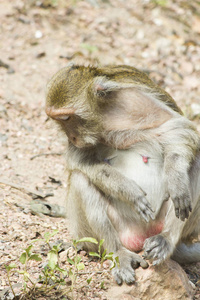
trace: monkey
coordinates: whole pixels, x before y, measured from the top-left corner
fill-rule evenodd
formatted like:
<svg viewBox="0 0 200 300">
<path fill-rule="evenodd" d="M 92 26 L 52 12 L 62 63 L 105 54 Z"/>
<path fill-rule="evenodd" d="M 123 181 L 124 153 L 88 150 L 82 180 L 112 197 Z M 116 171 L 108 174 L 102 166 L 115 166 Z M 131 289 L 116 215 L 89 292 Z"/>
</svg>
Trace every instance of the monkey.
<svg viewBox="0 0 200 300">
<path fill-rule="evenodd" d="M 112 271 L 115 279 L 118 284 L 125 282 L 129 284 L 135 281 L 134 269 L 140 266 L 144 268 L 148 267 L 147 258 L 155 264 L 159 264 L 170 257 L 181 263 L 187 261 L 200 261 L 200 243 L 192 243 L 193 239 L 197 236 L 200 230 L 198 223 L 200 212 L 200 138 L 195 127 L 183 114 L 171 96 L 160 87 L 155 84 L 145 73 L 133 67 L 124 65 L 116 66 L 97 67 L 73 65 L 62 69 L 55 74 L 47 85 L 46 104 L 46 114 L 56 121 L 69 140 L 66 153 L 67 167 L 69 171 L 67 205 L 67 213 L 71 226 L 71 230 L 75 237 L 93 236 L 98 240 L 104 237 L 106 248 L 119 258 L 119 264 Z M 84 247 L 88 250 L 94 250 L 91 244 L 85 242 Z M 137 253 L 144 248 L 144 258 Z"/>
</svg>

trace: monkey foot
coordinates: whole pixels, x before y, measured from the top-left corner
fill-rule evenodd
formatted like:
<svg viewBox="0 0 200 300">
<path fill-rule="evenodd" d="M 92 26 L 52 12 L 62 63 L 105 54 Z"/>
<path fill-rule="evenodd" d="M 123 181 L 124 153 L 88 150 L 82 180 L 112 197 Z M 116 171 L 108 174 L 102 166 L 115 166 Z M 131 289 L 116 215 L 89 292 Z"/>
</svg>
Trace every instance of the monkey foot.
<svg viewBox="0 0 200 300">
<path fill-rule="evenodd" d="M 118 264 L 113 268 L 112 273 L 114 278 L 118 285 L 120 285 L 124 282 L 127 284 L 133 284 L 135 281 L 135 273 L 134 269 L 138 268 L 140 266 L 143 268 L 147 268 L 148 264 L 142 257 L 137 254 L 126 249 L 122 249 L 117 252 L 115 256 L 119 258 L 119 266 Z"/>
<path fill-rule="evenodd" d="M 153 261 L 153 265 L 156 265 L 161 263 L 169 257 L 173 252 L 173 248 L 169 241 L 164 237 L 160 234 L 160 235 L 153 236 L 147 239 L 146 240 L 144 246 L 144 253 L 143 257 L 146 259 Z"/>
</svg>

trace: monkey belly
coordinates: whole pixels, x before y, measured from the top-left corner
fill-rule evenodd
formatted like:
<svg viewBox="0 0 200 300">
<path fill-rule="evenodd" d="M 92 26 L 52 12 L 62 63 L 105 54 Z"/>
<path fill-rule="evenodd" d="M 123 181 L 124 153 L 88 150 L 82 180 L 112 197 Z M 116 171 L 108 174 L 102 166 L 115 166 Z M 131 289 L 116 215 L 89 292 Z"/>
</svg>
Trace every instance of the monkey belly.
<svg viewBox="0 0 200 300">
<path fill-rule="evenodd" d="M 113 209 L 110 208 L 111 218 L 120 238 L 122 244 L 128 249 L 135 252 L 141 251 L 144 245 L 145 240 L 150 237 L 162 233 L 164 225 L 168 202 L 163 202 L 166 192 L 166 188 L 163 171 L 163 158 L 158 145 L 154 144 L 145 146 L 145 143 L 141 143 L 128 150 L 117 150 L 114 154 L 110 162 L 111 166 L 115 168 L 124 175 L 130 179 L 134 180 L 146 193 L 146 197 L 154 211 L 156 219 L 147 224 L 142 221 L 135 212 L 134 209 L 132 210 L 129 205 L 126 206 L 118 203 L 116 207 L 113 203 Z"/>
<path fill-rule="evenodd" d="M 133 229 L 134 230 L 129 229 L 124 231 L 119 234 L 121 242 L 125 248 L 129 249 L 131 251 L 138 252 L 142 250 L 144 245 L 145 240 L 150 237 L 158 234 L 162 232 L 164 224 L 163 222 L 159 222 L 149 226 L 146 230 L 141 231 L 141 229 L 138 230 L 137 228 Z"/>
<path fill-rule="evenodd" d="M 150 203 L 155 212 L 156 217 L 160 212 L 160 210 L 163 203 L 163 199 L 165 198 L 166 190 L 166 184 L 164 179 L 163 164 L 163 158 L 161 154 L 161 151 L 157 150 L 157 146 L 147 146 L 142 143 L 139 145 L 134 146 L 132 149 L 124 150 L 117 150 L 114 154 L 110 161 L 110 165 L 124 175 L 130 179 L 134 180 L 142 189 L 146 194 L 146 198 Z M 143 150 L 147 148 L 147 150 Z"/>
</svg>

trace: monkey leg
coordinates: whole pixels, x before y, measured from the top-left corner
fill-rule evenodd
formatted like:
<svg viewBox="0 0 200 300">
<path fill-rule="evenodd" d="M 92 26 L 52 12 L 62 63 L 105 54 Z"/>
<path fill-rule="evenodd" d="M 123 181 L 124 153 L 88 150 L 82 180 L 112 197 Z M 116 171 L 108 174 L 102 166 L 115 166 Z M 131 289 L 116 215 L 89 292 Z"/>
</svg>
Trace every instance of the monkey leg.
<svg viewBox="0 0 200 300">
<path fill-rule="evenodd" d="M 81 171 L 73 171 L 70 177 L 69 190 L 67 201 L 67 214 L 71 228 L 74 237 L 79 239 L 83 237 L 94 237 L 99 241 L 104 238 L 104 248 L 110 251 L 114 252 L 114 257 L 119 257 L 119 266 L 116 265 L 112 272 L 115 279 L 118 284 L 122 284 L 124 280 L 128 284 L 135 282 L 135 276 L 134 269 L 140 266 L 144 268 L 148 267 L 148 263 L 139 255 L 123 247 L 120 241 L 118 233 L 114 228 L 107 214 L 108 200 L 104 198 L 100 191 L 99 191 L 91 184 L 86 176 Z M 98 246 L 91 243 L 83 243 L 83 247 L 87 250 L 94 251 L 98 251 Z"/>
<path fill-rule="evenodd" d="M 188 253 L 193 253 L 194 257 L 194 261 L 200 260 L 200 248 L 199 243 L 187 246 L 181 243 L 181 241 L 191 241 L 192 237 L 197 236 L 200 231 L 199 219 L 200 215 L 200 154 L 198 154 L 191 168 L 190 173 L 190 184 L 192 199 L 192 203 L 193 209 L 188 219 L 184 222 L 176 218 L 175 214 L 173 210 L 173 205 L 171 200 L 169 200 L 169 204 L 165 219 L 164 229 L 161 234 L 149 238 L 145 241 L 144 248 L 144 258 L 152 260 L 154 264 L 159 264 L 167 258 L 171 256 L 176 260 L 176 259 L 180 261 L 180 255 L 186 252 L 186 259 L 189 255 Z M 177 244 L 178 246 L 177 251 L 176 248 Z"/>
</svg>

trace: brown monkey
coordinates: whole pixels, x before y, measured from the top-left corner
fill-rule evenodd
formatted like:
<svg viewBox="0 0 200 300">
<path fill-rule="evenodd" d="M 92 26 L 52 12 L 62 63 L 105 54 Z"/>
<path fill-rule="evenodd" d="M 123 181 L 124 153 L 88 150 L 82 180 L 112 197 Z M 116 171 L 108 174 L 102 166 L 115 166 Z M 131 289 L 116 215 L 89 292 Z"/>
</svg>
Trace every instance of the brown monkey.
<svg viewBox="0 0 200 300">
<path fill-rule="evenodd" d="M 153 260 L 156 265 L 171 256 L 178 261 L 185 260 L 196 261 L 200 260 L 200 247 L 198 243 L 187 246 L 181 241 L 190 240 L 199 232 L 198 220 L 200 213 L 200 138 L 192 123 L 184 117 L 174 101 L 166 92 L 152 82 L 147 75 L 134 68 L 126 66 L 110 66 L 103 68 L 76 66 L 71 66 L 61 70 L 51 79 L 47 89 L 46 111 L 49 116 L 57 121 L 68 137 L 67 164 L 70 171 L 69 183 L 70 187 L 67 202 L 67 208 L 72 230 L 77 238 L 88 236 L 105 239 L 105 247 L 119 256 L 120 266 L 113 269 L 115 279 L 119 284 L 124 281 L 128 283 L 135 282 L 133 269 L 139 265 L 146 268 L 147 264 L 136 252 L 141 250 L 144 244 L 145 258 Z M 154 221 L 151 206 L 156 213 Z M 84 247 L 91 248 L 87 243 Z M 189 216 L 192 206 L 193 210 Z"/>
</svg>

